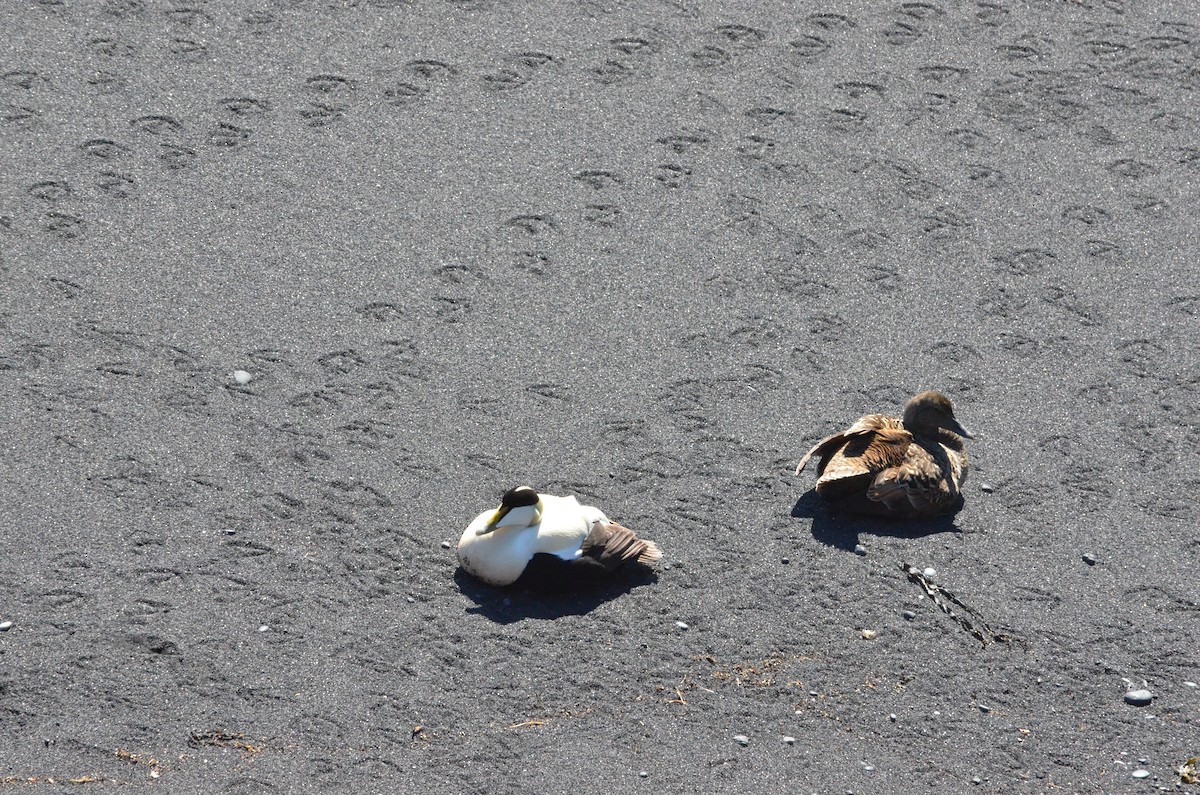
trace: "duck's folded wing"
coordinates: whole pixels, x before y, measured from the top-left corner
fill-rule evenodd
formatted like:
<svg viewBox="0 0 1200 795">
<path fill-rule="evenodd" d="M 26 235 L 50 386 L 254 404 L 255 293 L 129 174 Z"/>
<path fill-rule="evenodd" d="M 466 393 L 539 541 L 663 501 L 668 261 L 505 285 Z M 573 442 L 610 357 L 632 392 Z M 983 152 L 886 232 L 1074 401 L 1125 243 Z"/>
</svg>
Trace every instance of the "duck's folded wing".
<svg viewBox="0 0 1200 795">
<path fill-rule="evenodd" d="M 936 515 L 950 508 L 955 499 L 941 468 L 933 458 L 918 445 L 912 445 L 903 461 L 878 473 L 867 492 L 867 499 L 886 505 L 888 509 L 901 514 Z"/>
<path fill-rule="evenodd" d="M 654 542 L 639 538 L 632 530 L 614 522 L 605 520 L 593 521 L 591 530 L 581 546 L 581 559 L 588 558 L 602 565 L 605 569 L 612 571 L 629 562 L 652 563 L 662 558 L 662 552 Z"/>
<path fill-rule="evenodd" d="M 902 465 L 912 441 L 911 435 L 904 430 L 883 429 L 858 433 L 847 438 L 844 444 L 822 459 L 821 472 L 816 485 L 817 492 L 828 498 L 835 499 L 866 492 L 879 472 Z"/>
<path fill-rule="evenodd" d="M 825 437 L 810 449 L 802 458 L 795 471 L 797 475 L 802 471 L 813 456 L 818 456 L 821 462 L 818 466 L 818 477 L 823 474 L 831 457 L 841 448 L 857 437 L 869 437 L 878 431 L 888 429 L 897 429 L 901 427 L 899 422 L 893 418 L 882 415 L 865 415 L 844 431 Z"/>
</svg>

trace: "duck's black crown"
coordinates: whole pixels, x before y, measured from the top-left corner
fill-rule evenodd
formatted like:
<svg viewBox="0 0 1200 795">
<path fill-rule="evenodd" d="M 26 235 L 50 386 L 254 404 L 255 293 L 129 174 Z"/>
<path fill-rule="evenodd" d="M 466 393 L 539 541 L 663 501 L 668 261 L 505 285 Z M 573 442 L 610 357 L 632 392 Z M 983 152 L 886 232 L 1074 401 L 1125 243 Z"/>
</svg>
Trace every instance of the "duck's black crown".
<svg viewBox="0 0 1200 795">
<path fill-rule="evenodd" d="M 513 508 L 525 506 L 536 505 L 540 498 L 536 490 L 528 486 L 519 486 L 506 491 L 503 496 L 501 502 L 501 507 Z"/>
</svg>

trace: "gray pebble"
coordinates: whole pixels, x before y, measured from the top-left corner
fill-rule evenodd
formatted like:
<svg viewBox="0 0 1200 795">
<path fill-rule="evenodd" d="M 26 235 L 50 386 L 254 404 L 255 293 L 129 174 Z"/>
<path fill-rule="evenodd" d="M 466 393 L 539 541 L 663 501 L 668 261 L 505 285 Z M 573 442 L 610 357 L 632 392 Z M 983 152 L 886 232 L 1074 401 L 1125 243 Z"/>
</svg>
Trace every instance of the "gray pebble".
<svg viewBox="0 0 1200 795">
<path fill-rule="evenodd" d="M 982 713 L 987 714 L 991 712 L 991 708 L 987 705 L 979 704 L 978 708 Z"/>
<path fill-rule="evenodd" d="M 994 492 L 994 488 L 991 484 L 985 483 L 981 483 L 980 487 L 981 491 L 985 493 L 989 493 L 989 494 Z"/>
<path fill-rule="evenodd" d="M 896 722 L 897 720 L 897 715 L 894 713 L 890 713 L 888 717 L 891 722 Z"/>
<path fill-rule="evenodd" d="M 648 771 L 643 770 L 638 773 L 639 777 L 643 778 L 647 778 L 649 775 Z"/>
<path fill-rule="evenodd" d="M 676 627 L 682 630 L 686 630 L 690 627 L 688 624 L 682 621 L 674 621 Z"/>
<path fill-rule="evenodd" d="M 1153 699 L 1153 695 L 1149 690 L 1143 689 L 1130 691 L 1125 693 L 1124 699 L 1127 704 L 1134 706 L 1146 706 L 1150 705 Z"/>
<path fill-rule="evenodd" d="M 1151 775 L 1150 772 L 1144 769 L 1138 769 L 1131 772 L 1132 777 L 1139 779 L 1143 779 L 1147 778 Z"/>
<path fill-rule="evenodd" d="M 814 690 L 807 691 L 809 696 L 815 698 L 819 696 L 819 692 Z"/>
<path fill-rule="evenodd" d="M 747 746 L 750 742 L 750 738 L 745 735 L 735 735 L 733 738 L 735 742 L 743 746 Z"/>
<path fill-rule="evenodd" d="M 861 556 L 867 555 L 867 550 L 862 544 L 857 544 L 854 549 L 855 554 Z"/>
<path fill-rule="evenodd" d="M 982 784 L 982 780 L 980 777 L 976 776 L 971 779 L 971 783 L 974 785 L 978 785 Z"/>
<path fill-rule="evenodd" d="M 441 548 L 446 549 L 450 549 L 452 545 L 450 541 L 444 541 L 442 542 L 441 543 Z"/>
<path fill-rule="evenodd" d="M 1096 558 L 1090 554 L 1084 553 L 1081 558 L 1084 563 L 1090 566 L 1094 565 L 1098 562 Z"/>
<path fill-rule="evenodd" d="M 232 535 L 236 534 L 236 529 L 232 528 L 226 528 L 222 531 L 227 535 Z"/>
<path fill-rule="evenodd" d="M 265 624 L 259 626 L 257 631 L 261 633 L 264 633 L 269 631 L 269 626 Z"/>
<path fill-rule="evenodd" d="M 912 620 L 916 618 L 916 613 L 911 610 L 904 610 L 901 614 L 902 618 L 906 620 Z"/>
<path fill-rule="evenodd" d="M 6 632 L 13 627 L 13 621 L 7 621 L 0 622 L 0 632 Z"/>
<path fill-rule="evenodd" d="M 790 563 L 790 559 L 787 557 L 783 557 L 780 562 L 784 565 L 786 565 Z"/>
<path fill-rule="evenodd" d="M 407 596 L 406 598 L 406 602 L 410 604 L 415 603 L 415 598 L 411 596 Z"/>
<path fill-rule="evenodd" d="M 794 745 L 796 741 L 795 737 L 789 736 L 783 736 L 782 741 L 786 744 L 790 745 Z"/>
</svg>

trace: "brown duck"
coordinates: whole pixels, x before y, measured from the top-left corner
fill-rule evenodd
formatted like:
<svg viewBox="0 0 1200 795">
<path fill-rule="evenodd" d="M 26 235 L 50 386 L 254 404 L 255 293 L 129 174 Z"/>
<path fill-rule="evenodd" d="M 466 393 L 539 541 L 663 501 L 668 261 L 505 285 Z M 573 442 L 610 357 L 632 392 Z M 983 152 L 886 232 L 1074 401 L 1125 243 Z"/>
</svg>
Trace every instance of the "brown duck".
<svg viewBox="0 0 1200 795">
<path fill-rule="evenodd" d="M 796 470 L 797 475 L 814 455 L 819 456 L 816 492 L 843 510 L 902 518 L 933 517 L 956 510 L 962 505 L 961 487 L 968 470 L 968 460 L 963 439 L 973 436 L 955 419 L 951 401 L 938 391 L 927 391 L 910 398 L 901 419 L 881 414 L 864 415 L 847 429 L 822 440 L 803 457 Z"/>
</svg>

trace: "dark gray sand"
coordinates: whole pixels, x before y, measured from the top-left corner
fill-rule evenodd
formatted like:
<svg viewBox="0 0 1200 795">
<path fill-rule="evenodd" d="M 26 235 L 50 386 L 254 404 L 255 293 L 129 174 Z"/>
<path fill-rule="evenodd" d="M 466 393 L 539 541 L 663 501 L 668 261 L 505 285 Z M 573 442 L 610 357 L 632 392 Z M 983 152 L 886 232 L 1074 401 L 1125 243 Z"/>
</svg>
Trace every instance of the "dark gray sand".
<svg viewBox="0 0 1200 795">
<path fill-rule="evenodd" d="M 777 4 L 746 12 L 695 2 L 222 2 L 11 0 L 0 10 L 0 401 L 0 622 L 0 770 L 0 790 L 51 781 L 81 792 L 133 783 L 180 792 L 1137 792 L 1177 788 L 1177 769 L 1200 751 L 1200 457 L 1199 283 L 1200 15 L 1194 4 L 1123 0 Z M 819 436 L 928 387 L 945 390 L 976 437 L 965 510 L 948 521 L 900 525 L 831 517 L 812 497 L 813 472 L 791 475 L 796 460 Z M 456 572 L 453 545 L 466 522 L 518 482 L 581 497 L 663 546 L 667 565 L 584 597 L 549 600 L 477 586 Z M 933 567 L 955 619 L 901 565 Z M 1124 693 L 1145 687 L 1152 703 L 1134 707 Z"/>
</svg>

